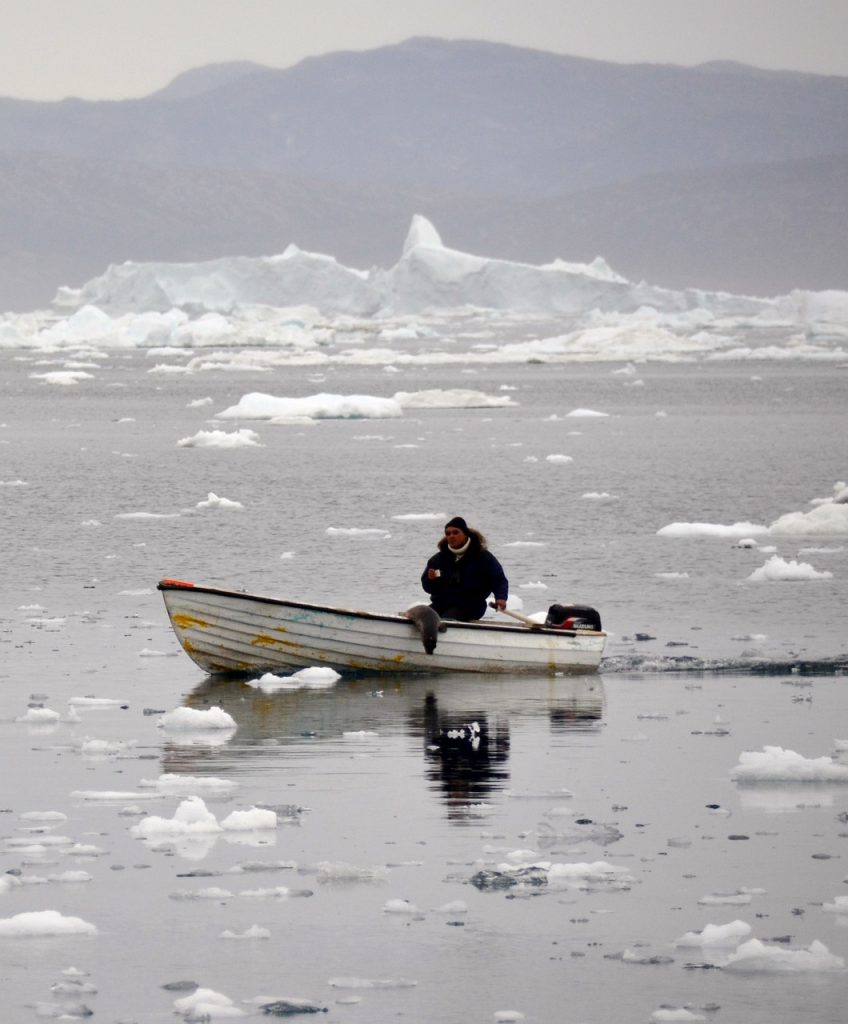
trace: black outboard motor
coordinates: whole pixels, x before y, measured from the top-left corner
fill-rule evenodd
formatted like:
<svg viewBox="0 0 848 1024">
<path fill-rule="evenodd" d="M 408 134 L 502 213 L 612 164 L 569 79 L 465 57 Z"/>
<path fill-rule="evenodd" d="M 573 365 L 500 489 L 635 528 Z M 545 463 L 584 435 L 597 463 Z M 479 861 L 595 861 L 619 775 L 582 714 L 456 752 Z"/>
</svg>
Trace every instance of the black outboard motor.
<svg viewBox="0 0 848 1024">
<path fill-rule="evenodd" d="M 585 629 L 597 631 L 602 631 L 600 614 L 593 608 L 589 606 L 568 604 L 569 605 L 553 604 L 549 608 L 544 625 L 549 628 L 568 629 Z"/>
</svg>

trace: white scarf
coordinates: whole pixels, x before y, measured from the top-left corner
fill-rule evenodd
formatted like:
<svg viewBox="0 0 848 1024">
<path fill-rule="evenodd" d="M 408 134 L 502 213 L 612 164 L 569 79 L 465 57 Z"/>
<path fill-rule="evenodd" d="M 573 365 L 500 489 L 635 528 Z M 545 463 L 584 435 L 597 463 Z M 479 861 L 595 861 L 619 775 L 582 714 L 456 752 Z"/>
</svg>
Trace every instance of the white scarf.
<svg viewBox="0 0 848 1024">
<path fill-rule="evenodd" d="M 448 549 L 454 556 L 457 562 L 459 561 L 469 548 L 471 537 L 469 536 L 464 544 L 458 548 L 453 548 L 448 545 Z"/>
</svg>

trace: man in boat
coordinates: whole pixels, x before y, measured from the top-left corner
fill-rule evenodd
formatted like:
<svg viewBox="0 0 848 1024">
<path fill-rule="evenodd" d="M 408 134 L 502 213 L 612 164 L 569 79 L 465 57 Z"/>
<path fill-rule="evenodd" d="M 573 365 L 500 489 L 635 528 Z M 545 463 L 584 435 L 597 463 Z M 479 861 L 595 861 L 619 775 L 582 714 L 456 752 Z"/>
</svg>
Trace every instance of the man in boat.
<svg viewBox="0 0 848 1024">
<path fill-rule="evenodd" d="M 499 560 L 488 550 L 486 539 L 479 531 L 468 526 L 464 518 L 458 516 L 451 519 L 446 525 L 436 553 L 429 559 L 421 578 L 423 588 L 431 597 L 431 605 L 442 618 L 469 621 L 481 619 L 485 612 L 489 595 L 493 594 L 498 610 L 506 609 L 508 593 L 508 581 Z"/>
</svg>

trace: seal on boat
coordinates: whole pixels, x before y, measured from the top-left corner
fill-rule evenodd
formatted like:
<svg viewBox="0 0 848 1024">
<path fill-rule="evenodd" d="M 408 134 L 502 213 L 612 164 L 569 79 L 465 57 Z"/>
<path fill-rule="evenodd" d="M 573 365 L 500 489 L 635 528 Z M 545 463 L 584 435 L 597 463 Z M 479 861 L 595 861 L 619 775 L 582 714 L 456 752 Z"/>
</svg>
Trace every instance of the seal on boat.
<svg viewBox="0 0 848 1024">
<path fill-rule="evenodd" d="M 410 620 L 420 633 L 425 652 L 429 655 L 433 653 L 437 645 L 438 633 L 447 631 L 447 627 L 435 610 L 427 605 L 419 604 L 413 606 L 400 614 Z"/>
</svg>

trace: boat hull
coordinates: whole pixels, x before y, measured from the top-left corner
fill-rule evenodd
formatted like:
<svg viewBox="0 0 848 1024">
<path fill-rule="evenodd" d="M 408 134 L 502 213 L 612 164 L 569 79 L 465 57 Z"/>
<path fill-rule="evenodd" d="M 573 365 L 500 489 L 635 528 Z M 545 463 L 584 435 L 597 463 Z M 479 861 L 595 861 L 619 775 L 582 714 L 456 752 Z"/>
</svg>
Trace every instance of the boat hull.
<svg viewBox="0 0 848 1024">
<path fill-rule="evenodd" d="M 597 671 L 607 635 L 600 631 L 547 629 L 486 622 L 463 623 L 448 621 L 433 654 L 427 655 L 415 625 L 402 615 L 387 615 L 307 604 L 163 579 L 158 585 L 175 632 L 185 651 L 200 668 L 211 674 L 292 671 L 316 665 L 365 672 L 585 673 Z"/>
</svg>

